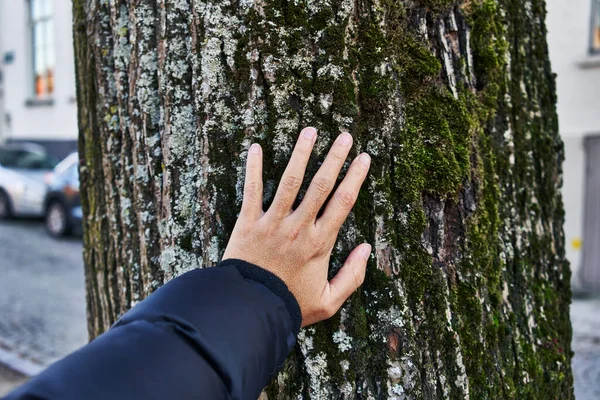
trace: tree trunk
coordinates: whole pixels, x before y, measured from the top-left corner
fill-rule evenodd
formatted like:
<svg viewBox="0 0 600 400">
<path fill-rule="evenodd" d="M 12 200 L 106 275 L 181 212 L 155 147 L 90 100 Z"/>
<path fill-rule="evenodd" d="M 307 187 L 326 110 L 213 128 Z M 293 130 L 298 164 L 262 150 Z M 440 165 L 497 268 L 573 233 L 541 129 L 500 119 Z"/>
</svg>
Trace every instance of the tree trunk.
<svg viewBox="0 0 600 400">
<path fill-rule="evenodd" d="M 239 210 L 246 152 L 251 141 L 262 143 L 265 156 L 265 209 L 271 200 L 300 128 L 314 125 L 320 134 L 309 169 L 310 177 L 338 132 L 348 130 L 356 138 L 354 152 L 367 151 L 373 156 L 371 172 L 352 214 L 342 229 L 331 262 L 333 275 L 352 247 L 365 240 L 375 245 L 364 284 L 333 319 L 301 331 L 297 348 L 263 396 L 269 399 L 492 398 L 572 399 L 569 263 L 565 260 L 561 196 L 563 147 L 558 132 L 554 78 L 547 55 L 544 0 L 109 0 L 73 0 L 79 115 L 82 195 L 89 337 L 105 332 L 119 316 L 166 281 L 190 269 L 212 266 L 219 261 Z"/>
</svg>

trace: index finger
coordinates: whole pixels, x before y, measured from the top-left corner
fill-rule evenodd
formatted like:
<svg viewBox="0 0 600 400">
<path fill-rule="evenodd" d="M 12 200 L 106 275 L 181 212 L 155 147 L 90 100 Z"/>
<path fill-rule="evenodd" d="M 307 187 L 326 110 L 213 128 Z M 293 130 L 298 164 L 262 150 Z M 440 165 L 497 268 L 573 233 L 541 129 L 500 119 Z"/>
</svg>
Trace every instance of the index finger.
<svg viewBox="0 0 600 400">
<path fill-rule="evenodd" d="M 259 144 L 255 143 L 249 148 L 246 164 L 246 172 L 242 204 L 241 215 L 245 215 L 252 219 L 258 219 L 261 215 L 263 211 L 262 206 L 263 191 L 262 170 L 262 150 Z"/>
</svg>

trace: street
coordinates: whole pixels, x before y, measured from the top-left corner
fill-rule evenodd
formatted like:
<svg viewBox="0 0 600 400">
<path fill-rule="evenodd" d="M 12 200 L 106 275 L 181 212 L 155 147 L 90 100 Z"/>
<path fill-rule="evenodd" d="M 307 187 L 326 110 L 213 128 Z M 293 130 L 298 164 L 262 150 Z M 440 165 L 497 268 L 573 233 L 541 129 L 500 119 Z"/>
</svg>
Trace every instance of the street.
<svg viewBox="0 0 600 400">
<path fill-rule="evenodd" d="M 573 349 L 575 356 L 572 364 L 575 382 L 575 394 L 577 400 L 595 400 L 600 399 L 600 297 L 588 299 L 574 299 L 571 308 L 571 319 L 573 327 Z"/>
<path fill-rule="evenodd" d="M 43 365 L 47 365 L 86 343 L 87 338 L 84 280 L 81 239 L 55 240 L 46 233 L 42 222 L 37 220 L 17 220 L 0 222 L 0 346 L 27 359 Z"/>
<path fill-rule="evenodd" d="M 71 352 L 87 342 L 84 279 L 82 260 L 82 246 L 79 238 L 56 240 L 47 235 L 41 221 L 35 220 L 0 221 L 0 351 L 8 352 L 24 360 L 32 361 L 41 368 Z M 575 393 L 578 400 L 600 399 L 600 298 L 574 299 L 571 309 L 571 317 L 574 333 L 573 348 L 575 355 L 573 366 L 575 377 Z M 26 379 L 23 375 L 14 372 L 0 365 L 0 396 Z"/>
</svg>

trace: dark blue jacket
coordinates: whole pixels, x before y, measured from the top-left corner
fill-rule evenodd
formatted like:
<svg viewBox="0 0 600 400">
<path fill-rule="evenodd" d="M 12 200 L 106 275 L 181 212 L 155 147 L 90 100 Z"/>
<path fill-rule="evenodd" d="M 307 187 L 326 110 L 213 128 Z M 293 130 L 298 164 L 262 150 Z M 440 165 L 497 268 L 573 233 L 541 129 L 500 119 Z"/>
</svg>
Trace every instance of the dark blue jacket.
<svg viewBox="0 0 600 400">
<path fill-rule="evenodd" d="M 7 396 L 5 400 L 28 399 L 128 399 L 241 399 L 256 400 L 263 388 L 277 372 L 294 345 L 302 321 L 298 304 L 284 283 L 273 274 L 252 264 L 239 260 L 225 260 L 218 267 L 191 271 L 169 282 L 128 312 L 108 331 L 77 351 L 56 363 Z"/>
</svg>

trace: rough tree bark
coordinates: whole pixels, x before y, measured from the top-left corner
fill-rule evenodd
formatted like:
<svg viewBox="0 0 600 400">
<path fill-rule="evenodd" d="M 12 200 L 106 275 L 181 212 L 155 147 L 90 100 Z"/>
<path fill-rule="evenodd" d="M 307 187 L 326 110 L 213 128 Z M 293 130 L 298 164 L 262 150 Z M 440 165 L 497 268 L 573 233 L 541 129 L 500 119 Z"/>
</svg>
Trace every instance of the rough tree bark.
<svg viewBox="0 0 600 400">
<path fill-rule="evenodd" d="M 119 316 L 166 281 L 187 270 L 217 264 L 239 210 L 246 149 L 253 140 L 262 143 L 265 153 L 266 207 L 301 127 L 313 125 L 321 132 L 308 173 L 313 173 L 336 134 L 347 129 L 355 136 L 355 151 L 368 151 L 373 157 L 370 176 L 335 248 L 330 273 L 334 273 L 352 247 L 365 239 L 375 246 L 364 285 L 332 320 L 304 330 L 283 371 L 263 394 L 270 399 L 489 398 L 572 399 L 569 266 L 564 257 L 563 210 L 560 194 L 563 152 L 555 109 L 555 83 L 548 59 L 544 0 L 119 0 L 73 0 L 80 136 L 81 174 L 89 332 L 91 339 L 106 330 Z"/>
</svg>

